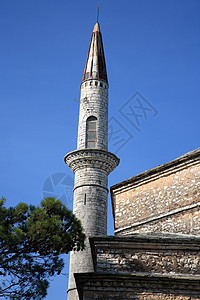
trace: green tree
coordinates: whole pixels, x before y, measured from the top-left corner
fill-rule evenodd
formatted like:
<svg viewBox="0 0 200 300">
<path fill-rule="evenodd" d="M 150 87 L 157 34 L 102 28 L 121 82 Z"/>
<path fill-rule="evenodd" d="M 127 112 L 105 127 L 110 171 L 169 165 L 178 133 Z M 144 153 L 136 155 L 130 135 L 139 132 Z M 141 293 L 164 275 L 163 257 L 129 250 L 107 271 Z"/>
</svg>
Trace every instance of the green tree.
<svg viewBox="0 0 200 300">
<path fill-rule="evenodd" d="M 37 299 L 38 300 L 42 299 L 46 296 L 49 283 L 49 279 L 53 276 L 60 274 L 64 266 L 63 259 L 59 256 L 72 250 L 78 251 L 84 249 L 84 244 L 85 236 L 80 222 L 72 213 L 61 201 L 54 198 L 47 198 L 42 201 L 39 207 L 29 206 L 23 202 L 14 207 L 6 208 L 4 204 L 6 199 L 2 198 L 0 202 L 0 296 L 10 299 L 21 300 Z"/>
</svg>

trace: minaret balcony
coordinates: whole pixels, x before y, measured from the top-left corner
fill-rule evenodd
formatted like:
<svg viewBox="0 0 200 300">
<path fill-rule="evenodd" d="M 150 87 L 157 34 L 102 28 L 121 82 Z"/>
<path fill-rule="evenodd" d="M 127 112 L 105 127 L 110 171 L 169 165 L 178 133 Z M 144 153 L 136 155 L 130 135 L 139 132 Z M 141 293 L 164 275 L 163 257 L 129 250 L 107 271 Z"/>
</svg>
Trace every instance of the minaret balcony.
<svg viewBox="0 0 200 300">
<path fill-rule="evenodd" d="M 79 149 L 81 150 L 76 150 L 67 154 L 64 158 L 65 162 L 75 174 L 78 169 L 88 167 L 97 168 L 106 171 L 107 175 L 111 173 L 118 165 L 120 160 L 117 156 L 110 152 L 104 150 L 96 149 Z"/>
</svg>

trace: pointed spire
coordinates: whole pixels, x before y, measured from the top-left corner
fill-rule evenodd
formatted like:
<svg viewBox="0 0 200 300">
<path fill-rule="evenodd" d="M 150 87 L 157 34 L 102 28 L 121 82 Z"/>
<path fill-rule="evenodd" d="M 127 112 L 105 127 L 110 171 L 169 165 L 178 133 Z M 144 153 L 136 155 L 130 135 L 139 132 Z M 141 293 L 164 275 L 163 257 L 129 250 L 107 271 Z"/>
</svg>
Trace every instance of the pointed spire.
<svg viewBox="0 0 200 300">
<path fill-rule="evenodd" d="M 92 35 L 90 44 L 86 63 L 83 75 L 82 82 L 89 79 L 95 79 L 104 80 L 104 81 L 108 82 L 107 77 L 106 65 L 105 60 L 103 47 L 102 36 L 100 31 L 100 27 L 98 22 L 97 22 L 94 27 Z"/>
</svg>

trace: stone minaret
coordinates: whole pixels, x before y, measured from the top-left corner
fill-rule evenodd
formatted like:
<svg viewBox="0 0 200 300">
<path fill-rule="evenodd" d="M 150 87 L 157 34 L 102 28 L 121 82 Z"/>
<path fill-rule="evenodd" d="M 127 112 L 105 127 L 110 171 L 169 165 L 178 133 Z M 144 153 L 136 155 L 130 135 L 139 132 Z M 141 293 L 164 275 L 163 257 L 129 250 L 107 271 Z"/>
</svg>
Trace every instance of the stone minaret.
<svg viewBox="0 0 200 300">
<path fill-rule="evenodd" d="M 94 272 L 88 237 L 92 236 L 107 235 L 107 196 L 108 192 L 107 181 L 108 174 L 113 171 L 119 163 L 119 159 L 113 154 L 108 151 L 108 84 L 105 60 L 101 33 L 98 21 L 94 27 L 92 35 L 87 59 L 81 85 L 81 92 L 79 118 L 78 139 L 77 150 L 69 153 L 65 156 L 65 162 L 75 174 L 73 212 L 81 221 L 87 237 L 85 251 L 71 252 L 70 259 L 69 284 L 68 293 L 68 300 L 74 300 L 79 299 L 74 278 L 74 273 L 87 272 Z"/>
</svg>

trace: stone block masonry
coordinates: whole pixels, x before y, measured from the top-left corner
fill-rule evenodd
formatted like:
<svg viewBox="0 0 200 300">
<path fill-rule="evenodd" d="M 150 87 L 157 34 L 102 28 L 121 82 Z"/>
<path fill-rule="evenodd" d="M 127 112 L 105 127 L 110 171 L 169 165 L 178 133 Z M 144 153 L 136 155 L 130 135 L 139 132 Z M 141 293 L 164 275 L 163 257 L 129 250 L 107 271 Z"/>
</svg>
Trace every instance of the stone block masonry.
<svg viewBox="0 0 200 300">
<path fill-rule="evenodd" d="M 93 80 L 89 80 L 82 83 L 81 88 L 80 110 L 79 113 L 79 121 L 78 138 L 77 149 L 82 149 L 86 148 L 86 121 L 88 117 L 93 116 L 97 118 L 97 144 L 96 148 L 99 149 L 107 150 L 108 146 L 108 84 L 102 81 Z"/>
<path fill-rule="evenodd" d="M 197 149 L 171 162 L 145 172 L 116 185 L 111 188 L 115 230 L 115 234 L 120 235 L 128 234 L 136 232 L 166 232 L 192 234 L 200 235 L 200 213 L 199 209 L 200 201 L 200 149 Z"/>
<path fill-rule="evenodd" d="M 65 162 L 75 174 L 73 212 L 81 222 L 86 236 L 85 250 L 78 252 L 71 251 L 68 293 L 68 300 L 126 300 L 130 299 L 141 300 L 190 300 L 200 299 L 200 235 L 200 204 L 200 149 L 188 153 L 175 160 L 131 178 L 112 187 L 111 192 L 115 231 L 115 237 L 106 237 L 107 225 L 107 208 L 108 176 L 119 163 L 119 159 L 113 154 L 107 151 L 108 147 L 108 83 L 102 38 L 98 21 L 93 30 L 81 85 L 81 91 L 78 132 L 77 149 L 65 155 Z"/>
<path fill-rule="evenodd" d="M 113 154 L 107 151 L 108 147 L 108 84 L 106 66 L 101 32 L 98 21 L 94 27 L 91 39 L 85 67 L 81 84 L 81 92 L 79 118 L 77 146 L 77 150 L 69 153 L 65 156 L 65 162 L 75 174 L 74 198 L 73 205 L 73 212 L 81 222 L 86 236 L 85 249 L 81 252 L 75 253 L 71 251 L 70 258 L 69 285 L 68 286 L 68 300 L 78 300 L 79 298 L 77 291 L 77 287 L 75 282 L 74 273 L 89 272 L 93 271 L 93 265 L 90 247 L 88 238 L 92 235 L 106 235 L 107 231 L 107 195 L 108 191 L 107 184 L 107 177 L 115 168 L 119 163 L 119 159 Z"/>
<path fill-rule="evenodd" d="M 70 296 L 67 298 L 75 300 L 78 299 L 74 277 L 74 273 L 79 272 L 93 272 L 93 263 L 88 238 L 90 236 L 107 235 L 107 195 L 108 191 L 107 184 L 107 180 L 108 174 L 119 164 L 119 159 L 113 154 L 107 151 L 98 149 L 81 149 L 68 153 L 65 157 L 65 161 L 75 174 L 74 196 L 73 211 L 77 218 L 81 221 L 84 231 L 86 234 L 85 250 L 77 252 L 78 253 L 71 252 L 70 257 L 69 288 Z"/>
<path fill-rule="evenodd" d="M 131 236 L 121 237 L 98 237 L 90 238 L 94 268 L 96 272 L 88 273 L 75 274 L 80 299 L 95 300 L 93 299 L 120 300 L 126 300 L 130 299 L 141 300 L 193 300 L 200 299 L 200 266 L 199 262 L 200 252 L 200 237 L 171 234 L 135 234 Z"/>
<path fill-rule="evenodd" d="M 86 274 L 82 273 L 80 274 L 75 274 L 76 282 L 78 287 L 80 300 L 126 300 L 195 300 L 200 299 L 200 279 L 195 277 L 191 278 L 170 276 L 143 274 L 120 274 L 98 273 L 88 273 Z"/>
<path fill-rule="evenodd" d="M 93 250 L 93 259 L 96 272 L 127 273 L 142 272 L 140 273 L 170 274 L 185 275 L 189 276 L 196 275 L 200 276 L 200 237 L 190 236 L 155 234 L 135 234 L 131 236 L 117 237 L 91 238 L 91 247 Z"/>
</svg>

